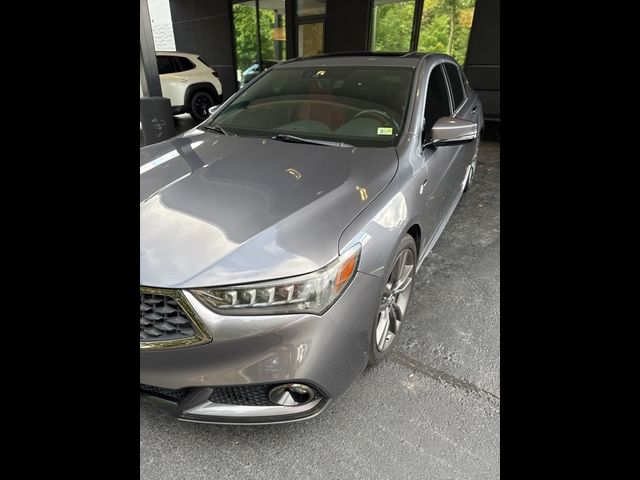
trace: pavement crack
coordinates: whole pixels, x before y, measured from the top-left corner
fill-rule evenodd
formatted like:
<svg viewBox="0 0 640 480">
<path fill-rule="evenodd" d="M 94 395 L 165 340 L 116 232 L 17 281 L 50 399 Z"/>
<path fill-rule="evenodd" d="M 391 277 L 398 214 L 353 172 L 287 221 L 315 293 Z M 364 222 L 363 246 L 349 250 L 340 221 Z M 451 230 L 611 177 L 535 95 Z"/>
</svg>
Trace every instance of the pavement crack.
<svg viewBox="0 0 640 480">
<path fill-rule="evenodd" d="M 449 374 L 443 371 L 422 363 L 401 352 L 395 351 L 389 355 L 389 360 L 422 374 L 426 375 L 437 381 L 442 381 L 454 387 L 463 389 L 472 393 L 480 395 L 486 395 L 500 402 L 500 397 L 469 382 Z"/>
</svg>

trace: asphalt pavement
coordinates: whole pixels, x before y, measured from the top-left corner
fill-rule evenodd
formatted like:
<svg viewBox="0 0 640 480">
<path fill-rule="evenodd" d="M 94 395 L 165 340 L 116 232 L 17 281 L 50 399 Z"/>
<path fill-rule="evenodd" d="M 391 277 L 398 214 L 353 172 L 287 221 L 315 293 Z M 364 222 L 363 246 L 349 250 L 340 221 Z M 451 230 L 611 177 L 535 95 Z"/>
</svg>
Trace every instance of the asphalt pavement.
<svg viewBox="0 0 640 480">
<path fill-rule="evenodd" d="M 348 391 L 319 416 L 301 423 L 266 426 L 222 426 L 179 422 L 146 397 L 140 397 L 140 477 L 144 479 L 420 479 L 496 479 L 500 477 L 499 458 L 500 436 L 500 339 L 499 320 L 500 240 L 500 143 L 482 141 L 474 186 L 462 198 L 441 237 L 418 273 L 413 296 L 402 332 L 392 357 L 377 367 L 367 369 Z M 177 119 L 179 131 L 190 127 L 189 118 Z"/>
</svg>

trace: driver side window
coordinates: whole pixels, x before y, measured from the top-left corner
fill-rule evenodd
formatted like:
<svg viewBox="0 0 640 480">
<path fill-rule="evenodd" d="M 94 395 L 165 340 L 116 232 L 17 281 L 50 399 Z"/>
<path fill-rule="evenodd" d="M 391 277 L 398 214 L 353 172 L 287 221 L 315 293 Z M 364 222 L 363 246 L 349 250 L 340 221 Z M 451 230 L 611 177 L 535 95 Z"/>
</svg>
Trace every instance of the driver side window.
<svg viewBox="0 0 640 480">
<path fill-rule="evenodd" d="M 445 77 L 442 69 L 442 65 L 437 65 L 432 71 L 430 75 L 427 89 L 425 111 L 424 117 L 425 121 L 423 135 L 423 141 L 429 140 L 432 127 L 439 118 L 451 115 L 448 89 Z"/>
</svg>

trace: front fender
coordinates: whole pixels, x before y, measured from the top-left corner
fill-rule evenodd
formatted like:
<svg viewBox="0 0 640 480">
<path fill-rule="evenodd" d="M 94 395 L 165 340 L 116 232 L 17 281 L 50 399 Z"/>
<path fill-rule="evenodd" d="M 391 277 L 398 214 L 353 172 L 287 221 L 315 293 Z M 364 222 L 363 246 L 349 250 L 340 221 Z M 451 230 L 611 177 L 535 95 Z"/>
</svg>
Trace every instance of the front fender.
<svg viewBox="0 0 640 480">
<path fill-rule="evenodd" d="M 418 173 L 422 170 L 413 166 L 408 162 L 400 160 L 397 174 L 384 191 L 361 212 L 343 232 L 339 241 L 339 251 L 342 253 L 356 243 L 361 243 L 362 249 L 359 265 L 359 271 L 382 278 L 387 278 L 394 255 L 403 237 L 412 226 L 416 224 L 421 228 L 421 238 L 425 239 L 422 217 L 422 198 L 419 193 L 423 177 Z"/>
</svg>

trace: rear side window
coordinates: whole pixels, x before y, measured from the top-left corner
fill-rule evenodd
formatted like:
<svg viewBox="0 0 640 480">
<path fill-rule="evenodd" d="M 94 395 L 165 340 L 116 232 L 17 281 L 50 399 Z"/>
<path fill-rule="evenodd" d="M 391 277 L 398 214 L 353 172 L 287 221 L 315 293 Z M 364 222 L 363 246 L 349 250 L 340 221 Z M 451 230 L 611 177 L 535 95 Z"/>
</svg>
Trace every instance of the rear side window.
<svg viewBox="0 0 640 480">
<path fill-rule="evenodd" d="M 212 68 L 211 66 L 202 59 L 203 58 L 199 56 L 199 57 L 196 58 L 206 66 L 210 68 Z"/>
<path fill-rule="evenodd" d="M 157 56 L 157 62 L 158 70 L 159 74 L 166 74 L 173 73 L 176 71 L 171 57 L 167 56 Z"/>
<path fill-rule="evenodd" d="M 177 56 L 173 58 L 176 63 L 178 68 L 179 72 L 191 70 L 195 68 L 195 65 L 188 59 L 184 57 L 181 57 Z"/>
<path fill-rule="evenodd" d="M 425 111 L 425 126 L 424 133 L 427 138 L 433 126 L 438 119 L 442 117 L 451 116 L 448 89 L 441 65 L 434 67 L 430 75 L 427 89 Z"/>
<path fill-rule="evenodd" d="M 461 78 L 458 67 L 451 63 L 446 63 L 444 64 L 452 91 L 454 102 L 456 111 L 464 101 L 465 97 L 463 86 Z"/>
</svg>

